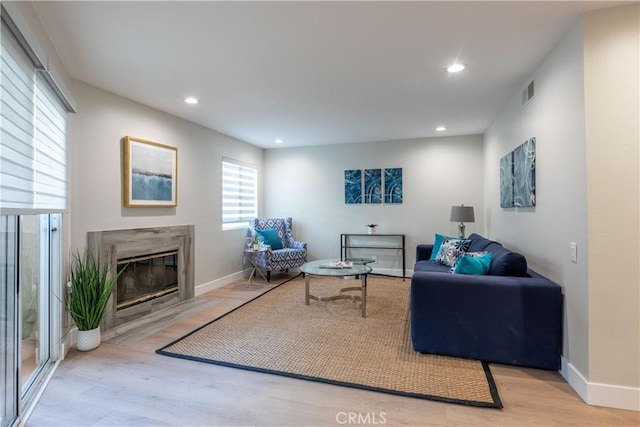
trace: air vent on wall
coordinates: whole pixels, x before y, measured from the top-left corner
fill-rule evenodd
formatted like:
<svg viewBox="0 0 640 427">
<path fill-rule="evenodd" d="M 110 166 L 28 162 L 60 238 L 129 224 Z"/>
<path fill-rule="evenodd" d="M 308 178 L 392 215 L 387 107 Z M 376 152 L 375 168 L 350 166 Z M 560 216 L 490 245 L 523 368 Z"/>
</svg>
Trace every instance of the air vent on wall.
<svg viewBox="0 0 640 427">
<path fill-rule="evenodd" d="M 522 105 L 524 105 L 528 103 L 534 96 L 534 81 L 531 81 L 528 85 L 524 90 L 522 94 Z"/>
</svg>

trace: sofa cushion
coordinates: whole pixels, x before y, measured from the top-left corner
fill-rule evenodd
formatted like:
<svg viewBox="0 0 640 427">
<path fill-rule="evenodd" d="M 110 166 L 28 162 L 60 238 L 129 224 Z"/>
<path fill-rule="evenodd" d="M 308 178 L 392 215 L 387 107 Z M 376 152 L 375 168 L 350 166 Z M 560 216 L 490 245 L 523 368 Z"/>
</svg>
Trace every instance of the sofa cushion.
<svg viewBox="0 0 640 427">
<path fill-rule="evenodd" d="M 470 244 L 470 240 L 453 238 L 446 238 L 442 243 L 434 262 L 450 267 L 455 267 L 459 257 L 468 250 Z"/>
<path fill-rule="evenodd" d="M 450 268 L 440 264 L 438 264 L 432 261 L 427 260 L 417 261 L 414 267 L 414 271 L 438 272 L 439 273 L 449 273 Z"/>
<path fill-rule="evenodd" d="M 501 246 L 501 244 L 497 242 L 488 239 L 473 232 L 468 238 L 472 242 L 467 252 L 478 252 L 485 251 L 487 247 L 492 243 L 495 243 Z"/>
<path fill-rule="evenodd" d="M 503 276 L 528 277 L 526 258 L 521 254 L 509 251 L 497 243 L 493 243 L 486 247 L 486 251 L 492 254 L 492 259 L 488 274 L 489 275 Z"/>
<path fill-rule="evenodd" d="M 489 270 L 492 258 L 492 254 L 487 252 L 469 252 L 461 255 L 451 273 L 457 274 L 480 275 L 485 275 Z"/>
<path fill-rule="evenodd" d="M 435 261 L 436 257 L 441 246 L 443 241 L 446 239 L 455 239 L 456 237 L 442 235 L 437 233 L 435 233 L 433 247 L 430 259 L 430 261 Z"/>
</svg>

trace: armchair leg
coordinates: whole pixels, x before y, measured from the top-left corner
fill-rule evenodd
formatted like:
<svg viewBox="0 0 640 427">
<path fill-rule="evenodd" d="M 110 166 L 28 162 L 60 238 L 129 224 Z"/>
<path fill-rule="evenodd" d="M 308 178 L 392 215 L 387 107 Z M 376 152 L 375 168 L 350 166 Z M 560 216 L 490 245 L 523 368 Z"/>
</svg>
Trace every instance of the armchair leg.
<svg viewBox="0 0 640 427">
<path fill-rule="evenodd" d="M 270 280 L 271 272 L 269 269 L 267 272 L 267 283 L 270 284 Z"/>
</svg>

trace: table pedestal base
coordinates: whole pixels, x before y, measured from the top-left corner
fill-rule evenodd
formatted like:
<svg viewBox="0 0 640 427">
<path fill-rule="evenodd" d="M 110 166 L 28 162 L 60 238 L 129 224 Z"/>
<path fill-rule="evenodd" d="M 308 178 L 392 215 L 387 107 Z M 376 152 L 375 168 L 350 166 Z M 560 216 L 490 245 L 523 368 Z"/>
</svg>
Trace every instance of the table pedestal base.
<svg viewBox="0 0 640 427">
<path fill-rule="evenodd" d="M 352 301 L 361 301 L 362 317 L 366 317 L 366 283 L 367 275 L 365 274 L 360 275 L 361 286 L 347 287 L 340 289 L 338 295 L 329 296 L 323 297 L 312 295 L 309 288 L 310 274 L 305 274 L 305 304 L 309 305 L 311 300 L 323 302 L 324 301 L 332 301 L 342 299 L 348 299 Z M 360 295 L 349 294 L 345 293 L 353 291 L 361 291 Z"/>
</svg>

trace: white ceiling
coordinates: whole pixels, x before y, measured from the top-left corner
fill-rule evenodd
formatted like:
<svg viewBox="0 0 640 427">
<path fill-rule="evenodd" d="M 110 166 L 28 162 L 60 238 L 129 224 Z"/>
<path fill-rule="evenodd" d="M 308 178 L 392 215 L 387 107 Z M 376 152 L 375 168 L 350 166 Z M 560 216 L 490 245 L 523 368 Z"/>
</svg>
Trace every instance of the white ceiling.
<svg viewBox="0 0 640 427">
<path fill-rule="evenodd" d="M 536 2 L 362 2 L 35 2 L 34 5 L 71 77 L 264 148 L 275 148 L 274 139 L 283 138 L 285 147 L 391 140 L 424 137 L 483 133 L 509 98 L 527 84 L 527 78 L 582 12 L 629 2 L 540 1 Z M 456 60 L 468 65 L 464 72 L 450 76 L 443 68 Z M 182 100 L 188 95 L 199 97 L 199 105 L 187 105 Z M 438 125 L 448 126 L 445 133 L 434 132 Z"/>
</svg>

